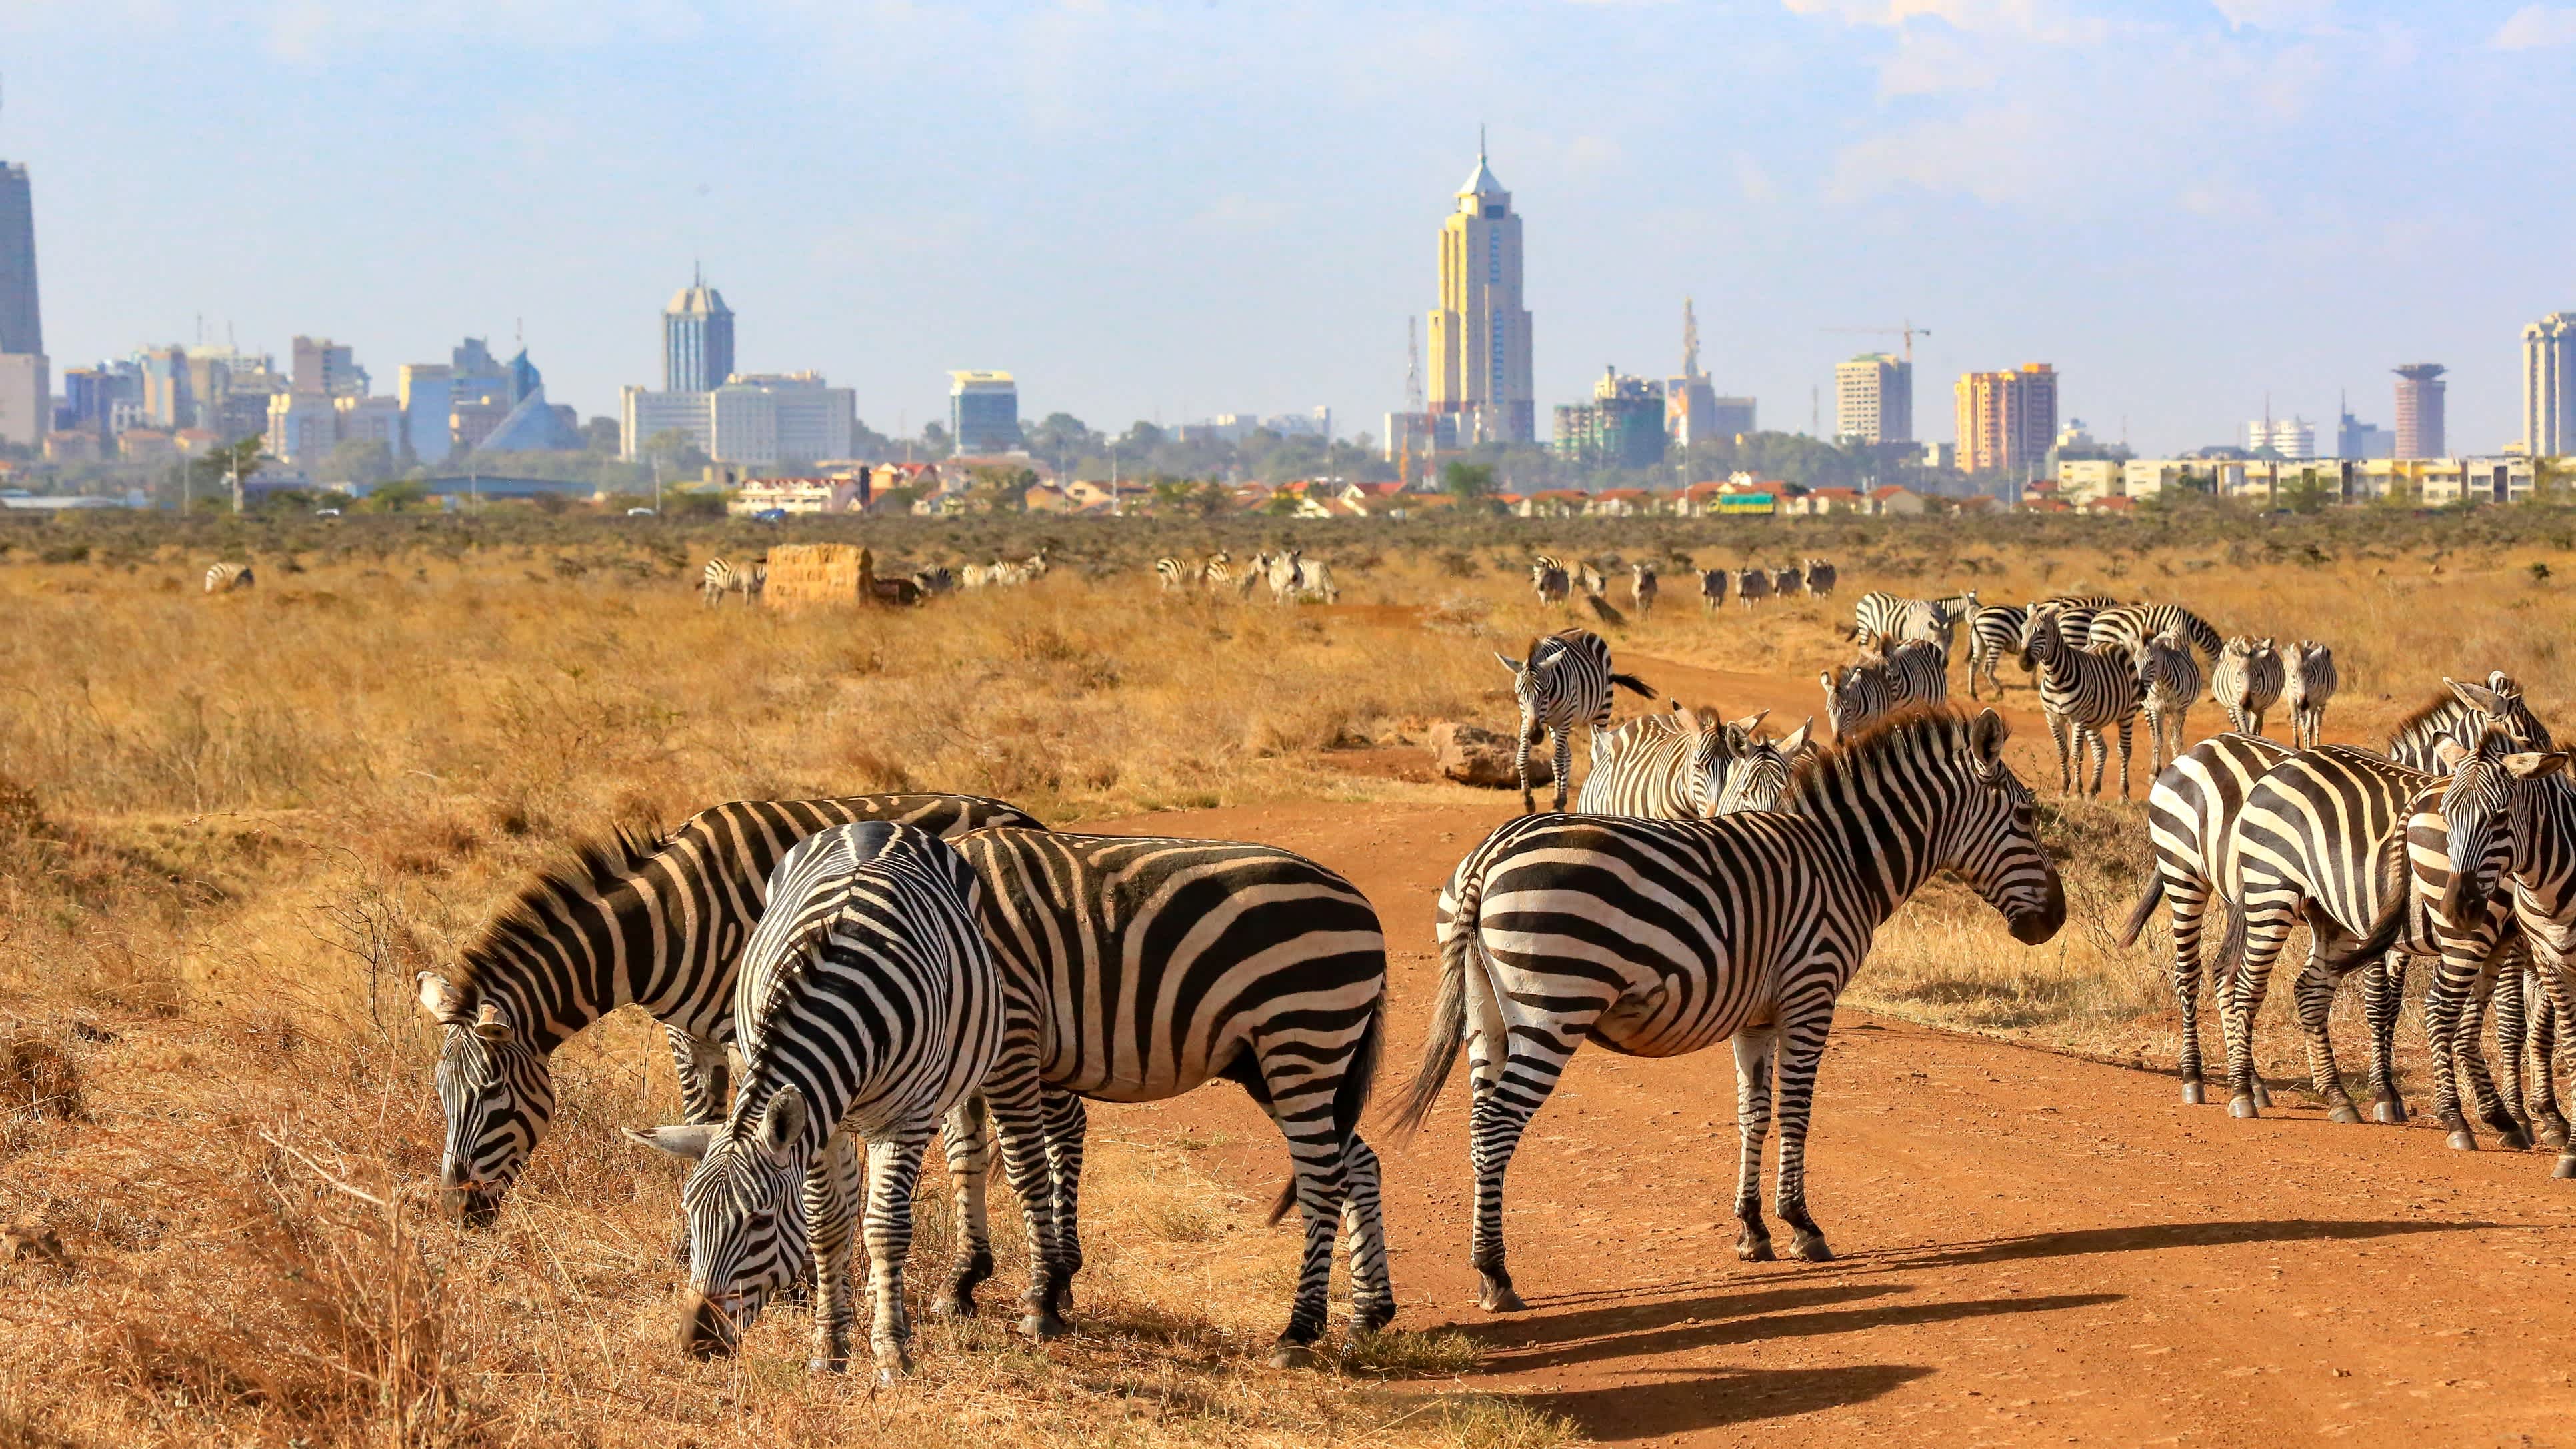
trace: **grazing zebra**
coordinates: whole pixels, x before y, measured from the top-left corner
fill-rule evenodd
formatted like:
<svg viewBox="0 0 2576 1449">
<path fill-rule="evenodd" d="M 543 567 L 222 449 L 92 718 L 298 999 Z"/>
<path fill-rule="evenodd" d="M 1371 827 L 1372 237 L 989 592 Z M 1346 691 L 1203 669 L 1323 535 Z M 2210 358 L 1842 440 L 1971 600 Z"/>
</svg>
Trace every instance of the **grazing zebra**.
<svg viewBox="0 0 2576 1449">
<path fill-rule="evenodd" d="M 1775 1255 L 1759 1203 L 1760 1162 L 1771 1120 L 1776 1053 L 1781 1140 L 1776 1201 L 1797 1258 L 1820 1262 L 1833 1256 L 1805 1201 L 1805 1154 L 1816 1075 L 1839 993 L 1866 956 L 1875 930 L 1938 869 L 1957 870 L 2029 945 L 2049 940 L 2064 922 L 2064 891 L 2035 830 L 2033 797 L 2004 762 L 2005 723 L 1989 710 L 1971 722 L 1943 709 L 1917 709 L 1884 720 L 1797 771 L 1783 811 L 1747 811 L 1698 822 L 1550 816 L 1516 818 L 1494 831 L 1459 864 L 1443 891 L 1436 920 L 1444 978 L 1421 1065 L 1396 1122 L 1407 1131 L 1428 1117 L 1463 1048 L 1470 1062 L 1471 1155 L 1477 1197 L 1471 1252 L 1485 1309 L 1525 1308 L 1506 1267 L 1502 1191 L 1513 1150 L 1579 1044 L 1590 1038 L 1626 1055 L 1669 1057 L 1732 1041 L 1738 1076 L 1740 1258 L 1759 1262 Z"/>
<path fill-rule="evenodd" d="M 2485 685 L 2443 679 L 2449 696 L 2439 696 L 2403 718 L 2381 752 L 2395 762 L 2428 774 L 2440 771 L 2439 748 L 2445 741 L 2465 748 L 2475 745 L 2490 721 L 2505 725 L 2509 736 L 2529 751 L 2554 749 L 2552 733 L 2526 707 L 2519 683 L 2500 671 L 2492 671 Z"/>
<path fill-rule="evenodd" d="M 1584 594 L 1593 598 L 1603 597 L 1607 587 L 1607 578 L 1589 562 L 1579 564 L 1576 574 L 1576 581 Z"/>
<path fill-rule="evenodd" d="M 1948 611 L 1937 601 L 1904 599 L 1884 591 L 1866 594 L 1856 604 L 1854 624 L 1848 637 L 1863 643 L 1871 636 L 1884 636 L 1901 641 L 1937 642 L 1946 653 L 1952 644 L 1954 623 Z"/>
<path fill-rule="evenodd" d="M 1571 590 L 1571 575 L 1562 562 L 1551 556 L 1538 555 L 1531 565 L 1532 586 L 1542 604 L 1565 605 L 1568 601 Z"/>
<path fill-rule="evenodd" d="M 456 966 L 416 976 L 421 1005 L 445 1033 L 435 1079 L 447 1126 L 440 1180 L 442 1204 L 472 1226 L 489 1222 L 551 1123 L 555 1105 L 549 1058 L 561 1044 L 619 1006 L 638 1005 L 665 1024 L 689 1121 L 713 1121 L 724 1111 L 737 956 L 761 911 L 772 869 L 793 845 L 822 829 L 861 820 L 891 820 L 950 837 L 988 825 L 1039 826 L 1032 817 L 1005 802 L 970 795 L 913 794 L 735 802 L 701 810 L 664 838 L 620 836 L 532 879 L 465 947 Z"/>
<path fill-rule="evenodd" d="M 738 565 L 721 557 L 708 560 L 702 573 L 701 583 L 702 603 L 711 607 L 721 602 L 727 593 L 739 592 L 747 608 L 765 587 L 765 565 Z"/>
<path fill-rule="evenodd" d="M 1727 570 L 1720 568 L 1699 571 L 1700 595 L 1705 613 L 1713 613 L 1721 607 L 1725 601 L 1730 575 Z"/>
<path fill-rule="evenodd" d="M 1306 562 L 1299 558 L 1299 596 L 1304 599 L 1317 600 L 1329 604 L 1338 603 L 1339 589 L 1333 578 L 1329 564 L 1324 562 Z"/>
<path fill-rule="evenodd" d="M 1204 567 L 1194 566 L 1176 558 L 1166 556 L 1157 559 L 1153 566 L 1164 594 L 1194 588 L 1204 576 Z"/>
<path fill-rule="evenodd" d="M 979 927 L 980 885 L 964 858 L 940 838 L 901 823 L 869 822 L 830 827 L 793 846 L 772 873 L 766 909 L 745 946 L 733 1007 L 734 1037 L 743 1058 L 742 1087 L 725 1120 L 626 1134 L 636 1141 L 696 1162 L 681 1191 L 690 1239 L 690 1276 L 683 1307 L 683 1346 L 695 1357 L 730 1354 L 771 1293 L 801 1280 L 810 1253 L 816 1284 L 814 1371 L 841 1371 L 851 1354 L 853 1220 L 863 1206 L 872 1314 L 868 1339 L 882 1381 L 910 1373 L 905 1285 L 915 1187 L 924 1150 L 943 1118 L 981 1085 L 1001 1043 L 1005 1020 L 1004 985 Z"/>
<path fill-rule="evenodd" d="M 1211 593 L 1220 593 L 1233 584 L 1231 553 L 1220 551 L 1206 559 L 1201 572 L 1201 580 Z"/>
<path fill-rule="evenodd" d="M 2154 637 L 2168 632 L 2181 634 L 2187 645 L 2215 660 L 2224 645 L 2217 631 L 2191 611 L 2178 605 L 2134 603 L 2103 608 L 2093 616 L 2085 643 L 2086 647 L 2111 644 L 2133 652 Z"/>
<path fill-rule="evenodd" d="M 1294 1179 L 1273 1210 L 1301 1209 L 1307 1234 L 1292 1314 L 1271 1361 L 1283 1367 L 1309 1363 L 1323 1324 L 1336 1222 L 1349 1230 L 1355 1330 L 1382 1328 L 1395 1314 L 1380 1215 L 1378 1158 L 1358 1133 L 1382 1042 L 1386 977 L 1383 931 L 1371 903 L 1340 874 L 1282 849 L 1242 843 L 987 829 L 957 841 L 982 884 L 982 923 L 1010 997 L 1011 1020 L 984 1094 L 1031 1231 L 1034 1275 L 1022 1327 L 1039 1338 L 1062 1332 L 1071 1279 L 1081 1265 L 1078 1206 L 1086 1098 L 1129 1103 L 1168 1100 L 1221 1076 L 1245 1088 L 1287 1137 Z M 937 1308 L 964 1316 L 992 1265 L 981 1196 L 973 1195 L 955 1278 Z M 964 1123 L 978 1156 L 985 1150 L 972 1120 Z"/>
<path fill-rule="evenodd" d="M 1992 686 L 1998 700 L 2003 696 L 2003 685 L 1995 670 L 2002 658 L 2018 657 L 2026 635 L 2027 611 L 2019 605 L 1979 606 L 1972 611 L 1967 621 L 1969 641 L 1968 681 L 1972 700 L 1980 698 L 1979 678 Z"/>
<path fill-rule="evenodd" d="M 1836 565 L 1828 561 L 1810 558 L 1803 561 L 1807 590 L 1810 595 L 1821 598 L 1829 597 L 1834 593 L 1837 577 Z"/>
<path fill-rule="evenodd" d="M 1947 658 L 1945 649 L 1937 642 L 1921 640 L 1895 642 L 1882 635 L 1874 640 L 1876 656 L 1886 663 L 1896 704 L 1938 704 L 1947 702 Z"/>
<path fill-rule="evenodd" d="M 1803 595 L 1807 588 L 1806 577 L 1801 567 L 1793 565 L 1776 572 L 1773 577 L 1773 591 L 1776 597 L 1787 598 Z"/>
<path fill-rule="evenodd" d="M 958 571 L 958 581 L 961 588 L 968 590 L 980 590 L 993 583 L 992 570 L 988 565 L 968 564 L 960 567 Z"/>
<path fill-rule="evenodd" d="M 2204 1101 L 2204 1072 L 2197 1016 L 2204 977 L 2200 939 L 2237 815 L 2255 781 L 2292 752 L 2286 747 L 2256 736 L 2221 734 L 2204 740 L 2176 758 L 2155 777 L 2148 794 L 2148 833 L 2156 867 L 2127 921 L 2119 945 L 2131 946 L 2160 901 L 2168 908 L 2171 939 L 2171 978 L 2181 1021 L 2179 1068 L 2183 1103 L 2197 1105 Z M 2222 1011 L 2230 986 L 2229 978 L 2212 973 Z M 2258 1101 L 2268 1101 L 2259 1080 L 2253 1085 Z"/>
<path fill-rule="evenodd" d="M 1735 589 L 1739 604 L 1748 609 L 1773 593 L 1772 575 L 1759 568 L 1747 568 L 1736 572 L 1734 577 Z"/>
<path fill-rule="evenodd" d="M 2336 691 L 2338 678 L 2331 650 L 2319 642 L 2303 640 L 2292 643 L 2286 656 L 2283 697 L 2292 710 L 2294 739 L 2299 748 L 2313 748 L 2321 744 L 2322 719 L 2328 702 Z"/>
<path fill-rule="evenodd" d="M 2211 696 L 2226 711 L 2232 729 L 2259 736 L 2263 734 L 2264 716 L 2280 695 L 2284 684 L 2281 658 L 2269 639 L 2254 640 L 2239 636 L 2226 640 L 2211 675 Z"/>
<path fill-rule="evenodd" d="M 1516 744 L 1516 768 L 1526 813 L 1536 810 L 1528 772 L 1529 751 L 1544 730 L 1553 735 L 1554 811 L 1565 810 L 1571 761 L 1571 730 L 1585 723 L 1596 736 L 1608 727 L 1614 684 L 1651 699 L 1653 690 L 1634 676 L 1613 672 L 1609 647 L 1597 634 L 1575 627 L 1534 640 L 1525 659 L 1515 660 L 1496 651 L 1496 658 L 1513 672 L 1520 719 Z"/>
<path fill-rule="evenodd" d="M 1749 753 L 1762 713 L 1734 722 L 1720 722 L 1707 713 L 1687 711 L 1675 700 L 1670 716 L 1646 715 L 1610 731 L 1593 735 L 1591 765 L 1576 805 L 1577 812 L 1668 819 L 1702 818 L 1716 814 L 1729 784 L 1733 764 Z"/>
<path fill-rule="evenodd" d="M 2160 775 L 2168 758 L 2179 759 L 2183 751 L 2188 710 L 2199 697 L 2204 680 L 2193 653 L 2181 634 L 2169 629 L 2139 644 L 2132 653 L 2150 736 L 2152 769 Z"/>
<path fill-rule="evenodd" d="M 1287 604 L 1293 602 L 1298 595 L 1302 581 L 1301 550 L 1291 549 L 1271 556 L 1266 578 L 1274 604 Z"/>
<path fill-rule="evenodd" d="M 253 588 L 256 582 L 252 566 L 246 563 L 218 562 L 207 569 L 203 582 L 203 592 L 208 594 Z"/>
<path fill-rule="evenodd" d="M 2112 647 L 2075 648 L 2064 642 L 2054 611 L 2043 611 L 2032 623 L 2022 654 L 2022 663 L 2037 670 L 2037 686 L 2061 768 L 2061 792 L 2075 794 L 2081 775 L 2081 754 L 2089 742 L 2093 766 L 2090 796 L 2100 797 L 2107 752 L 2104 727 L 2117 724 L 2123 800 L 2130 797 L 2133 730 L 2141 702 L 2141 681 L 2129 653 Z"/>
<path fill-rule="evenodd" d="M 956 578 L 948 566 L 937 566 L 913 573 L 910 579 L 920 594 L 926 597 L 945 594 L 954 590 L 957 586 Z"/>
<path fill-rule="evenodd" d="M 1826 699 L 1826 715 L 1838 743 L 1865 725 L 1889 713 L 1897 704 L 1896 684 L 1884 660 L 1863 660 L 1845 669 L 1839 677 L 1829 670 L 1819 674 Z"/>
<path fill-rule="evenodd" d="M 1641 621 L 1649 618 L 1659 595 L 1659 583 L 1655 567 L 1649 562 L 1640 561 L 1631 566 L 1630 575 L 1632 605 Z"/>
</svg>

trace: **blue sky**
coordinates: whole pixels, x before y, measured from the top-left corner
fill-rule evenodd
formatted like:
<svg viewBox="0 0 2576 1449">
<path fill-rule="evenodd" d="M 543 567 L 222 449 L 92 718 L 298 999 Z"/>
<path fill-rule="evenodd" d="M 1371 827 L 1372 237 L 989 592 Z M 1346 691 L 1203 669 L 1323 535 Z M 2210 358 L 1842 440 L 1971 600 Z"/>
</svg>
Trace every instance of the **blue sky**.
<svg viewBox="0 0 2576 1449">
<path fill-rule="evenodd" d="M 1436 229 L 1488 123 L 1494 166 L 1525 216 L 1542 404 L 1579 398 L 1604 365 L 1660 374 L 1677 366 L 1681 297 L 1697 298 L 1707 366 L 1722 389 L 1758 395 L 1764 426 L 1802 428 L 1836 358 L 1877 343 L 1824 329 L 1917 321 L 1919 434 L 1949 437 L 1949 379 L 1963 369 L 2055 362 L 2069 412 L 2149 452 L 2223 441 L 2265 403 L 2330 424 L 2339 386 L 2385 427 L 2395 363 L 2449 363 L 2454 448 L 2495 448 L 2517 435 L 2517 329 L 2576 300 L 2569 255 L 2576 6 L 2478 0 L 1733 0 L 1729 3 L 899 3 L 336 0 L 0 0 L 0 155 L 33 168 L 48 345 L 59 366 L 224 329 L 279 354 L 298 331 L 350 341 L 387 390 L 399 362 L 442 359 L 460 335 L 524 336 L 556 399 L 608 414 L 622 382 L 658 383 L 658 310 L 698 257 L 738 314 L 740 367 L 819 370 L 857 390 L 862 419 L 882 432 L 944 414 L 947 368 L 1014 370 L 1027 416 L 1063 408 L 1096 425 L 1330 404 L 1346 432 L 1401 404 L 1405 319 L 1434 300 Z"/>
</svg>

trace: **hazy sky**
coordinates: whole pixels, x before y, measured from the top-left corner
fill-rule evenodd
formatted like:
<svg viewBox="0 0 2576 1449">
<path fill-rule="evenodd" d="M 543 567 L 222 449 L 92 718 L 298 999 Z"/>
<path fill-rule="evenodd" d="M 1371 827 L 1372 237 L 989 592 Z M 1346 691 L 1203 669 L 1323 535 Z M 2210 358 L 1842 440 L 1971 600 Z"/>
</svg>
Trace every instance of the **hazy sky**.
<svg viewBox="0 0 2576 1449">
<path fill-rule="evenodd" d="M 282 353 L 298 331 L 350 341 L 386 391 L 402 361 L 442 361 L 460 335 L 524 336 L 556 400 L 611 414 L 620 383 L 659 384 L 658 311 L 699 257 L 738 315 L 739 367 L 823 370 L 881 432 L 944 414 L 947 368 L 1015 371 L 1028 418 L 1063 408 L 1095 425 L 1332 405 L 1343 431 L 1377 430 L 1402 397 L 1405 319 L 1435 300 L 1435 229 L 1472 165 L 1477 122 L 1525 220 L 1541 406 L 1579 399 L 1605 364 L 1660 375 L 1678 366 L 1680 299 L 1696 296 L 1707 365 L 1721 389 L 1758 395 L 1764 426 L 1802 429 L 1836 358 L 1881 343 L 1825 329 L 1917 321 L 1919 435 L 1949 438 L 1949 380 L 1960 370 L 2055 362 L 2068 412 L 2149 452 L 2229 440 L 2265 403 L 2330 424 L 2341 387 L 2365 419 L 2390 425 L 2392 364 L 2449 363 L 2454 448 L 2491 449 L 2518 435 L 2518 327 L 2576 300 L 2570 260 L 2576 6 L 2464 0 L 1738 0 L 1731 3 L 949 4 L 384 0 L 0 0 L 0 155 L 33 168 L 47 341 L 59 367 L 205 332 Z"/>
</svg>

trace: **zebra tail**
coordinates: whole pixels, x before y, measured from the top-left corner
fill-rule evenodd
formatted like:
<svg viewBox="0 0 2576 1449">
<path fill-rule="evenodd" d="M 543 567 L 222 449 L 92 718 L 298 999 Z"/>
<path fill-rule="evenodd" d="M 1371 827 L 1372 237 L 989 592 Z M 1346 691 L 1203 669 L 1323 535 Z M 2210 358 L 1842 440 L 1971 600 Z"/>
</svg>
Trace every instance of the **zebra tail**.
<svg viewBox="0 0 2576 1449">
<path fill-rule="evenodd" d="M 1625 688 L 1638 695 L 1651 699 L 1656 697 L 1656 693 L 1649 684 L 1632 675 L 1614 673 L 1610 677 L 1611 684 Z"/>
<path fill-rule="evenodd" d="M 2339 974 L 2360 963 L 2375 960 L 2388 952 L 2403 928 L 2412 901 L 2404 834 L 2401 829 L 2383 847 L 2378 866 L 2383 900 L 2367 934 L 2352 946 L 2327 959 L 2328 969 Z"/>
<path fill-rule="evenodd" d="M 2148 886 L 2128 918 L 2118 942 L 2120 948 L 2125 949 L 2133 945 L 2156 907 L 2162 900 L 2166 887 L 2160 870 L 2151 872 Z"/>
<path fill-rule="evenodd" d="M 1355 1140 L 1372 1091 L 1381 1058 L 1385 1001 L 1383 993 L 1373 1007 L 1362 1034 L 1346 1064 L 1333 1102 L 1333 1119 L 1336 1138 L 1345 1144 Z M 1267 1219 L 1270 1226 L 1279 1223 L 1296 1204 L 1296 1182 L 1293 1174 L 1283 1185 Z"/>
<path fill-rule="evenodd" d="M 1459 910 L 1452 922 L 1452 934 L 1443 947 L 1441 991 L 1435 1004 L 1421 1062 L 1398 1110 L 1388 1125 L 1398 1142 L 1409 1141 L 1433 1110 L 1464 1046 L 1467 990 L 1466 974 L 1478 932 L 1481 880 L 1471 880 L 1462 888 Z"/>
</svg>

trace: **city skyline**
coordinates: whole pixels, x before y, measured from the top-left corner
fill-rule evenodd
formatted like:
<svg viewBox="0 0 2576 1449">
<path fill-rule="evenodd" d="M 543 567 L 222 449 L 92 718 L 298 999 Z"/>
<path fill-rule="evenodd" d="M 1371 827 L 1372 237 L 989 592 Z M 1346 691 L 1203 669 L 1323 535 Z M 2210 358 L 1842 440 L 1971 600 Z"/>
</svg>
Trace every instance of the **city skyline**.
<svg viewBox="0 0 2576 1449">
<path fill-rule="evenodd" d="M 1673 302 L 1698 297 L 1714 391 L 1765 398 L 1772 426 L 1804 427 L 1801 401 L 1849 351 L 1824 329 L 1912 315 L 1934 329 L 1919 375 L 1940 380 L 2014 356 L 2053 356 L 2102 439 L 2157 453 L 2226 442 L 2263 391 L 2285 412 L 2326 417 L 2337 391 L 2386 417 L 2388 370 L 2413 356 L 2445 359 L 2452 447 L 2493 450 L 2520 437 L 2519 329 L 2576 297 L 2533 246 L 2561 203 L 2524 198 L 2521 178 L 2570 101 L 2521 82 L 2564 64 L 2576 25 L 2548 6 L 2462 4 L 2434 24 L 2402 4 L 2232 0 L 2222 7 L 1805 0 L 1712 13 L 1657 6 L 1246 15 L 1136 10 L 771 17 L 674 4 L 643 18 L 568 0 L 474 23 L 424 10 L 349 17 L 279 4 L 214 23 L 184 11 L 142 28 L 23 6 L 0 18 L 0 48 L 44 62 L 12 71 L 0 156 L 31 168 L 54 373 L 194 332 L 281 354 L 296 332 L 343 336 L 384 375 L 460 332 L 523 328 L 548 354 L 554 394 L 594 417 L 655 376 L 658 341 L 630 298 L 663 296 L 699 255 L 745 317 L 744 366 L 815 368 L 856 389 L 867 425 L 890 433 L 943 415 L 946 369 L 975 361 L 1017 372 L 1033 416 L 1068 410 L 1098 426 L 1320 404 L 1370 422 L 1402 403 L 1401 317 L 1422 311 L 1419 230 L 1486 115 L 1529 222 L 1538 406 L 1583 395 L 1600 357 L 1668 357 Z M 1009 105 L 908 133 L 866 125 L 863 113 L 962 83 L 970 56 L 1032 78 Z M 681 128 L 639 77 L 683 56 L 720 91 L 774 96 L 798 123 L 718 115 Z M 2431 166 L 2446 176 L 2445 211 L 2512 207 L 2513 227 L 2385 215 L 2384 179 Z M 1108 116 L 1043 75 L 1069 55 L 1131 78 L 1136 95 Z M 2355 85 L 2405 83 L 2465 99 L 2404 121 L 2339 105 Z M 276 186 L 258 209 L 230 205 L 223 158 L 259 153 Z M 829 74 L 863 58 L 894 72 L 862 108 Z M 205 111 L 204 128 L 139 127 L 135 99 Z M 2310 179 L 2296 205 L 2270 199 L 2281 152 Z M 2019 116 L 2030 134 L 2010 155 L 1966 143 Z M 190 247 L 157 247 L 149 216 L 192 216 Z M 1572 89 L 1604 98 L 1575 120 L 1543 98 Z M 1710 50 L 1730 56 L 1731 87 L 1692 77 Z M 1179 107 L 1205 122 L 1184 138 L 1155 120 Z M 1320 122 L 1278 127 L 1318 86 Z"/>
</svg>

